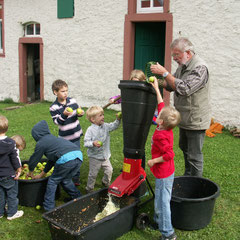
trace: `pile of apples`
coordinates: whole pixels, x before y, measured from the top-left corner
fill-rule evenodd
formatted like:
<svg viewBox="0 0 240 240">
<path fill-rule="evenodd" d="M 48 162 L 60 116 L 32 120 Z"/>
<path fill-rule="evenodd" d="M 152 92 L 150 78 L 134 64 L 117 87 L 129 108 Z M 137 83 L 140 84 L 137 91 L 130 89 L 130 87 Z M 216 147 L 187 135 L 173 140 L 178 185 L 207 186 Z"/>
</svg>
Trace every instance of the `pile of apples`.
<svg viewBox="0 0 240 240">
<path fill-rule="evenodd" d="M 20 175 L 19 179 L 26 180 L 30 180 L 33 178 L 29 177 L 28 178 L 29 168 L 28 164 L 24 163 L 26 164 L 23 164 L 22 169 L 21 175 Z M 41 163 L 40 161 L 34 169 L 33 174 L 35 176 L 41 173 L 44 168 L 45 168 L 46 162 Z M 53 173 L 54 167 L 52 167 L 52 169 L 44 176 L 47 177 L 48 177 Z"/>
</svg>

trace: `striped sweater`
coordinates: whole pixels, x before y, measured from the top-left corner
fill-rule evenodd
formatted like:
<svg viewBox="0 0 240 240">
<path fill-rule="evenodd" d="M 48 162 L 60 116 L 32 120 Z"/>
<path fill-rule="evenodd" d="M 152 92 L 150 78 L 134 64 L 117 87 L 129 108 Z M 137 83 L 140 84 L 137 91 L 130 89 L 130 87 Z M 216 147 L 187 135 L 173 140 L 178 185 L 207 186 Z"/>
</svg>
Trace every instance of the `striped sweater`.
<svg viewBox="0 0 240 240">
<path fill-rule="evenodd" d="M 78 140 L 80 140 L 80 138 L 83 134 L 78 118 L 76 111 L 79 106 L 78 105 L 75 99 L 68 97 L 66 100 L 66 105 L 60 104 L 56 98 L 55 102 L 50 106 L 50 113 L 52 117 L 54 124 L 58 125 L 59 131 L 59 137 L 61 137 L 72 142 L 74 142 Z M 71 116 L 67 116 L 63 114 L 64 110 L 66 107 L 70 107 L 73 109 L 73 113 Z"/>
</svg>

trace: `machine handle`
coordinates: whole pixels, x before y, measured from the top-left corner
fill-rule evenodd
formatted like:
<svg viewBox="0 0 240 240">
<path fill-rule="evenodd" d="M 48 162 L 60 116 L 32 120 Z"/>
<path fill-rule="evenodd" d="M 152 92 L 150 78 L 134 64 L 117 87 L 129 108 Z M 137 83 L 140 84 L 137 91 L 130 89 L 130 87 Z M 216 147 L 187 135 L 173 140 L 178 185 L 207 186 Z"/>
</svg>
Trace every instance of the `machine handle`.
<svg viewBox="0 0 240 240">
<path fill-rule="evenodd" d="M 115 98 L 113 103 L 109 103 L 104 106 L 103 105 L 103 109 L 104 109 L 111 105 L 121 98 L 121 96 L 117 97 L 116 100 Z"/>
</svg>

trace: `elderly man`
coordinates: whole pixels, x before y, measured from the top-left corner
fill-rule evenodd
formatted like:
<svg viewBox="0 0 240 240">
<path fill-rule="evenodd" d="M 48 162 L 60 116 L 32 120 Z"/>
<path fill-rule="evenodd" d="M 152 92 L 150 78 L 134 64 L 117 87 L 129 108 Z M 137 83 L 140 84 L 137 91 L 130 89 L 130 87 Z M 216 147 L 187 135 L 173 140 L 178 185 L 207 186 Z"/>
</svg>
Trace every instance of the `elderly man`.
<svg viewBox="0 0 240 240">
<path fill-rule="evenodd" d="M 151 68 L 152 73 L 162 75 L 164 78 L 159 80 L 159 85 L 169 91 L 174 91 L 174 102 L 175 108 L 181 113 L 181 121 L 179 125 L 179 147 L 183 152 L 185 163 L 185 171 L 184 175 L 197 176 L 201 177 L 203 173 L 203 155 L 202 150 L 205 134 L 205 130 L 209 128 L 210 122 L 209 87 L 209 72 L 206 63 L 195 53 L 193 45 L 187 38 L 178 38 L 173 41 L 170 47 L 173 60 L 177 62 L 179 66 L 173 75 L 168 72 L 161 64 L 152 65 Z"/>
</svg>

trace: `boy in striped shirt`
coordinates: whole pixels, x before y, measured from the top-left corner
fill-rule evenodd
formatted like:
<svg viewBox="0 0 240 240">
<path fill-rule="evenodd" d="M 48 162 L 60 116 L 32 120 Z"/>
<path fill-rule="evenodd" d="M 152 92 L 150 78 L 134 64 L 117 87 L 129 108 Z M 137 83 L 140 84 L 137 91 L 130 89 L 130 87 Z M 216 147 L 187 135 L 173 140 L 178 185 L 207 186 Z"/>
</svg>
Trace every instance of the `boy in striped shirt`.
<svg viewBox="0 0 240 240">
<path fill-rule="evenodd" d="M 74 98 L 68 97 L 68 86 L 66 82 L 62 80 L 58 79 L 53 82 L 52 87 L 53 92 L 57 97 L 50 107 L 50 113 L 52 117 L 54 123 L 58 126 L 59 130 L 58 135 L 60 137 L 70 141 L 75 144 L 80 148 L 80 138 L 83 134 L 78 117 L 82 117 L 84 114 L 84 110 L 79 115 L 77 111 L 79 106 Z M 79 170 L 75 177 L 74 175 L 73 181 L 77 187 L 79 185 L 80 169 Z M 74 111 L 68 111 L 69 107 Z"/>
</svg>

